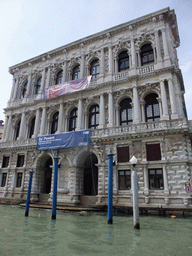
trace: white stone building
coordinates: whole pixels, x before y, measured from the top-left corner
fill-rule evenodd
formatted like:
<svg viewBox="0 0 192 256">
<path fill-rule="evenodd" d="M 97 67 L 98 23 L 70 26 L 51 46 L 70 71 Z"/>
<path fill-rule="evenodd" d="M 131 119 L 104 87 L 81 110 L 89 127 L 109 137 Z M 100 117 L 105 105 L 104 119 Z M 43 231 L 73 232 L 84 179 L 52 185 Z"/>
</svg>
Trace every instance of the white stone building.
<svg viewBox="0 0 192 256">
<path fill-rule="evenodd" d="M 86 129 L 91 129 L 91 147 L 83 147 L 59 149 L 58 153 L 60 166 L 58 177 L 58 189 L 57 202 L 67 205 L 106 205 L 108 190 L 108 151 L 113 151 L 115 163 L 114 169 L 113 188 L 114 206 L 132 206 L 131 171 L 130 158 L 134 155 L 138 160 L 136 167 L 138 175 L 139 197 L 140 207 L 171 207 L 188 208 L 192 207 L 192 194 L 185 191 L 185 182 L 189 181 L 192 173 L 192 153 L 191 146 L 192 124 L 187 118 L 184 97 L 184 88 L 181 71 L 179 68 L 176 48 L 180 45 L 176 17 L 174 11 L 166 8 L 156 12 L 76 41 L 13 66 L 9 70 L 13 77 L 13 84 L 10 99 L 5 110 L 6 117 L 3 140 L 0 144 L 0 200 L 18 200 L 26 198 L 28 186 L 29 171 L 32 167 L 34 171 L 32 190 L 32 200 L 51 202 L 53 173 L 53 158 L 57 152 L 53 150 L 36 151 L 37 136 Z M 44 100 L 43 91 L 51 86 L 84 77 L 92 74 L 92 78 L 89 88 L 79 91 Z"/>
</svg>

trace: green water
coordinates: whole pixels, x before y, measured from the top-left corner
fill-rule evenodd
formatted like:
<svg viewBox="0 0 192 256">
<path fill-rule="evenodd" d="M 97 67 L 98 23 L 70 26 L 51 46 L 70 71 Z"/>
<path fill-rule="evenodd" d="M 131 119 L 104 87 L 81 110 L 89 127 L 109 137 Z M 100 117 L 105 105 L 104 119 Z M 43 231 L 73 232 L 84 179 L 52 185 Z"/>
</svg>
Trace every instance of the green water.
<svg viewBox="0 0 192 256">
<path fill-rule="evenodd" d="M 23 255 L 27 256 L 58 255 L 74 256 L 79 255 L 85 255 L 90 256 L 99 255 L 103 256 L 124 255 L 134 255 L 138 256 L 146 255 L 150 256 L 179 255 L 185 256 L 192 255 L 192 217 L 171 219 L 170 217 L 140 216 L 140 223 L 141 229 L 136 231 L 133 227 L 133 220 L 132 216 L 114 216 L 112 225 L 107 224 L 107 219 L 106 214 L 100 213 L 93 213 L 88 216 L 80 216 L 79 212 L 71 213 L 61 212 L 57 211 L 57 220 L 51 220 L 51 211 L 35 210 L 30 209 L 28 218 L 24 216 L 25 210 L 15 206 L 8 206 L 0 205 L 0 255 L 5 256 L 14 255 L 18 256 Z"/>
</svg>

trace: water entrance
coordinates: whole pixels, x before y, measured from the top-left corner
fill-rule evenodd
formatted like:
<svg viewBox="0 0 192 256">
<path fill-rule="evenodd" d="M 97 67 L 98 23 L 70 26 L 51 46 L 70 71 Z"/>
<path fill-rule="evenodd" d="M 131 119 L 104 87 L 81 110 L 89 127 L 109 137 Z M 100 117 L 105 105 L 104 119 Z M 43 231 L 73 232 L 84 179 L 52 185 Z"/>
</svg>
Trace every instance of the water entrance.
<svg viewBox="0 0 192 256">
<path fill-rule="evenodd" d="M 51 185 L 52 173 L 52 169 L 49 167 L 52 165 L 52 161 L 51 156 L 46 162 L 45 167 L 44 180 L 43 193 L 48 194 L 50 193 L 51 189 Z"/>
<path fill-rule="evenodd" d="M 51 211 L 35 210 L 30 209 L 28 218 L 24 216 L 25 210 L 15 206 L 10 206 L 0 205 L 0 217 L 1 221 L 0 226 L 0 255 L 40 256 L 67 255 L 71 256 L 73 255 L 77 256 L 81 255 L 96 256 L 100 255 L 103 256 L 126 256 L 131 255 L 136 256 L 191 255 L 192 247 L 192 224 L 191 217 L 185 218 L 179 218 L 173 219 L 170 217 L 144 216 L 140 216 L 140 223 L 141 229 L 136 231 L 133 227 L 133 216 L 114 216 L 112 225 L 107 224 L 107 218 L 106 213 L 92 213 L 82 216 L 77 212 L 74 213 L 57 211 L 57 220 L 51 220 Z"/>
<path fill-rule="evenodd" d="M 84 195 L 95 195 L 95 197 L 98 193 L 98 168 L 96 165 L 98 162 L 97 157 L 93 153 L 88 156 L 87 157 L 84 164 Z"/>
</svg>

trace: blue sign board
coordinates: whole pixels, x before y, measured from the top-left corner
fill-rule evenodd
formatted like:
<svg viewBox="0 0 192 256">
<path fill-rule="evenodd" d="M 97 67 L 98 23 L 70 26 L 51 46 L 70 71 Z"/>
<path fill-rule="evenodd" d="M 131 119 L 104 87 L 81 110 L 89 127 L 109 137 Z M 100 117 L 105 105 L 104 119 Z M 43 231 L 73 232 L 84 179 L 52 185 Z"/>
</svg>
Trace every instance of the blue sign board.
<svg viewBox="0 0 192 256">
<path fill-rule="evenodd" d="M 52 149 L 67 148 L 71 147 L 88 146 L 90 145 L 90 136 L 91 130 L 83 130 L 79 131 L 75 131 L 57 134 L 53 134 L 49 135 L 38 136 L 37 141 L 37 150 L 47 150 Z"/>
</svg>

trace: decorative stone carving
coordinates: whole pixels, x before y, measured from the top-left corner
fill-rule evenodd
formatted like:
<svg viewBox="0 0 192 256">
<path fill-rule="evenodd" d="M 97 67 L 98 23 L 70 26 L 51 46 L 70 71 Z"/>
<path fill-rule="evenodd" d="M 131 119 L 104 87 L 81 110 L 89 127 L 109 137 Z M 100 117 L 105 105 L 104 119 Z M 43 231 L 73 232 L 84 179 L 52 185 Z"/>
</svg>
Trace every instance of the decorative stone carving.
<svg viewBox="0 0 192 256">
<path fill-rule="evenodd" d="M 146 31 L 143 31 L 140 36 L 141 37 L 139 37 L 134 40 L 135 46 L 136 51 L 140 50 L 140 48 L 143 42 L 144 44 L 145 42 L 146 41 L 151 42 L 154 46 L 155 42 L 155 34 L 153 33 L 147 35 L 145 32 Z"/>
<path fill-rule="evenodd" d="M 149 197 L 145 197 L 145 203 L 148 204 L 149 202 Z"/>
</svg>

